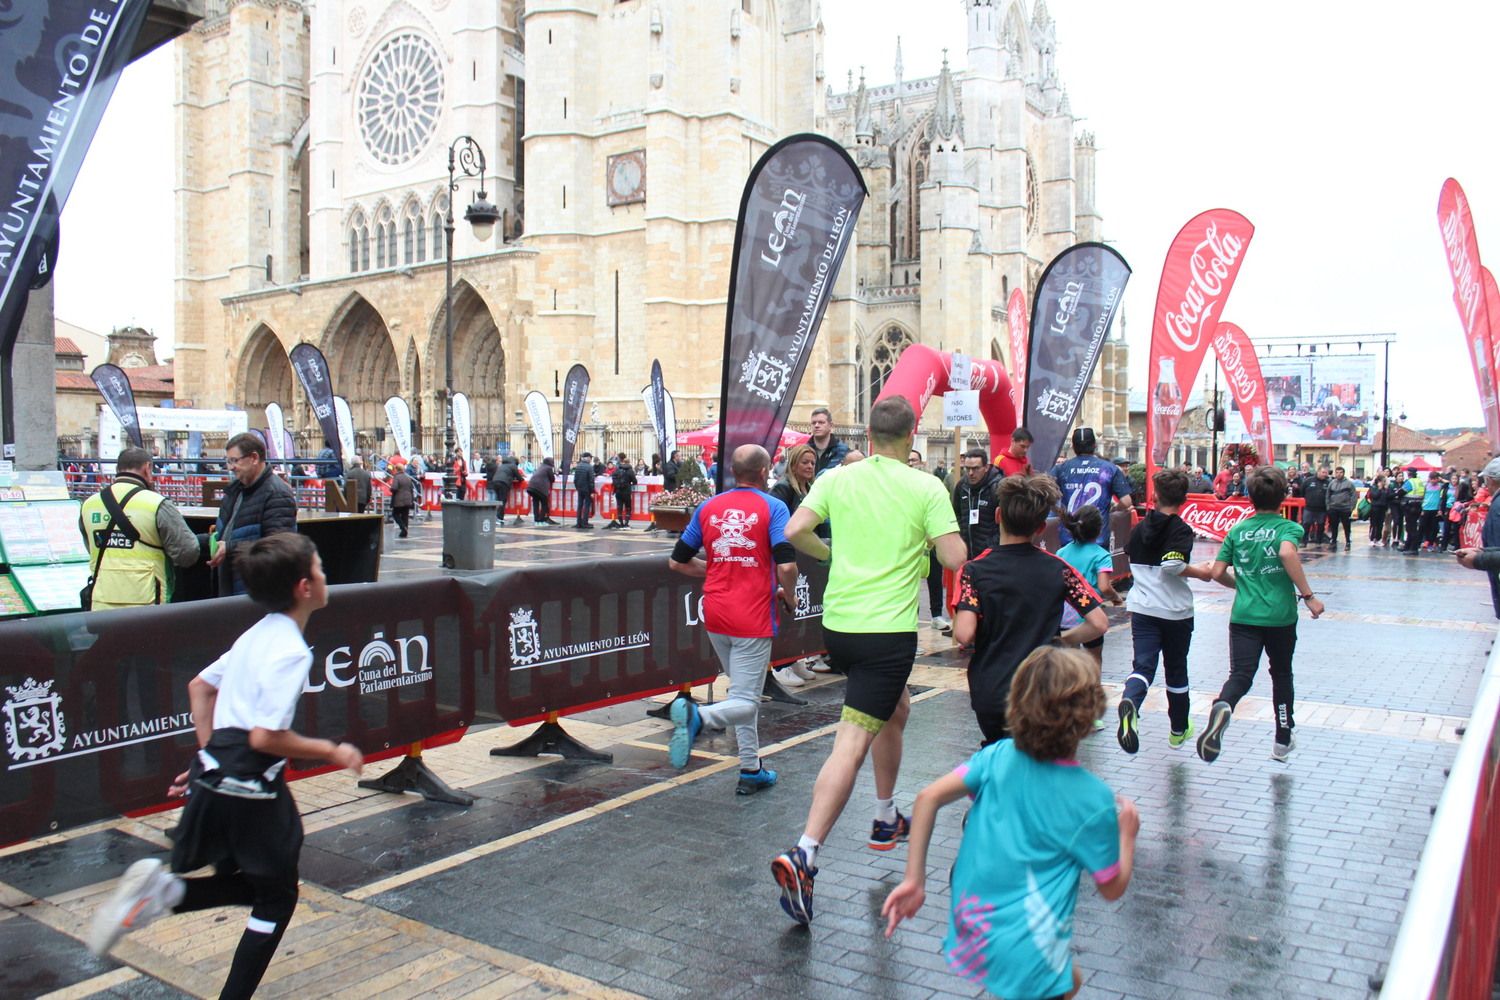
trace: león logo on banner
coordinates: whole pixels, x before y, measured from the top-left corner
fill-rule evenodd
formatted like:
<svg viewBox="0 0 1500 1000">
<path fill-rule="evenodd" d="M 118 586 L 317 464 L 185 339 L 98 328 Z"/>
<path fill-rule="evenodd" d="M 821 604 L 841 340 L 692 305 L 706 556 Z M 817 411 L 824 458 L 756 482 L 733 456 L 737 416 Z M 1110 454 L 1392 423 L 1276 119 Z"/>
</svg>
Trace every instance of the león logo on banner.
<svg viewBox="0 0 1500 1000">
<path fill-rule="evenodd" d="M 22 762 L 46 757 L 63 749 L 66 737 L 65 725 L 61 710 L 61 697 L 51 690 L 53 681 L 38 682 L 28 677 L 20 687 L 6 686 L 10 697 L 3 706 L 5 733 L 8 753 L 13 761 Z"/>
<path fill-rule="evenodd" d="M 751 392 L 773 403 L 779 404 L 789 388 L 792 369 L 784 360 L 770 356 L 764 352 L 757 352 L 742 363 L 741 384 L 745 385 Z"/>
<path fill-rule="evenodd" d="M 53 680 L 39 682 L 29 677 L 19 686 L 6 686 L 9 697 L 0 710 L 3 715 L 7 752 L 12 762 L 7 769 L 14 770 L 64 758 L 97 753 L 115 747 L 151 741 L 192 732 L 193 723 L 190 711 L 80 731 L 73 736 L 69 746 L 61 696 L 52 690 Z"/>
<path fill-rule="evenodd" d="M 652 643 L 650 631 L 642 631 L 550 647 L 544 646 L 540 627 L 530 606 L 521 606 L 510 610 L 509 635 L 509 647 L 512 670 L 527 669 L 646 648 Z"/>
</svg>

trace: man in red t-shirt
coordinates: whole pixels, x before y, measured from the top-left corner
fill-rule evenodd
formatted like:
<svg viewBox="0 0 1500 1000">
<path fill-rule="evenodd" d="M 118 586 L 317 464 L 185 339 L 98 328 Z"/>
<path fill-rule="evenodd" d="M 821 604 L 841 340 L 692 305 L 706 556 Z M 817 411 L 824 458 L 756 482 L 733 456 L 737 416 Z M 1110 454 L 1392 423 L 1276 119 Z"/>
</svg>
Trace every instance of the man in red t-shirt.
<svg viewBox="0 0 1500 1000">
<path fill-rule="evenodd" d="M 776 599 L 789 608 L 798 578 L 795 551 L 784 535 L 790 515 L 784 503 L 766 492 L 771 463 L 769 454 L 760 445 L 746 444 L 735 449 L 731 460 L 736 486 L 701 503 L 675 545 L 668 567 L 689 577 L 703 577 L 703 622 L 730 683 L 726 698 L 718 704 L 700 707 L 689 698 L 677 698 L 670 707 L 674 730 L 669 746 L 672 765 L 685 768 L 692 746 L 705 724 L 720 728 L 734 725 L 741 766 L 736 794 L 748 795 L 775 784 L 777 774 L 760 762 L 757 724 L 759 704 L 777 627 Z"/>
<path fill-rule="evenodd" d="M 1001 470 L 1002 478 L 1014 475 L 1030 475 L 1034 471 L 1027 456 L 1033 440 L 1033 435 L 1023 427 L 1017 427 L 1012 433 L 1009 448 L 994 460 L 994 464 Z"/>
</svg>

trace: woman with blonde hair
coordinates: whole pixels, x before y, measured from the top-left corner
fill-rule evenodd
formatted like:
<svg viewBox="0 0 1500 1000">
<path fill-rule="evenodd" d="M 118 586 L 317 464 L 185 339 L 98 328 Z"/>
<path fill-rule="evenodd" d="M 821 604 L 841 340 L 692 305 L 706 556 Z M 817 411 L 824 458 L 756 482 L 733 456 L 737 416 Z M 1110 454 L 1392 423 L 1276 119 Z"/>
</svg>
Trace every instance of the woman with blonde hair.
<svg viewBox="0 0 1500 1000">
<path fill-rule="evenodd" d="M 772 495 L 786 503 L 789 513 L 795 513 L 812 485 L 816 467 L 816 455 L 813 449 L 807 444 L 794 445 L 787 453 L 785 464 L 786 474 L 771 491 Z"/>
</svg>

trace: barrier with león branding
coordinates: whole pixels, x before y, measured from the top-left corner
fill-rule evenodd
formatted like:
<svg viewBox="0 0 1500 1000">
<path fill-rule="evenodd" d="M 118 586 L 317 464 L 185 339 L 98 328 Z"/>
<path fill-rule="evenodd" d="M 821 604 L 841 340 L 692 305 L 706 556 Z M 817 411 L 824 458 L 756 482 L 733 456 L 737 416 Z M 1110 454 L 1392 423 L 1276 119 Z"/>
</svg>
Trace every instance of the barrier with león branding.
<svg viewBox="0 0 1500 1000">
<path fill-rule="evenodd" d="M 458 739 L 474 721 L 524 722 L 678 689 L 713 678 L 720 670 L 701 623 L 699 582 L 669 571 L 665 555 L 614 557 L 603 574 L 591 562 L 330 588 L 330 605 L 313 616 L 306 635 L 314 662 L 292 727 L 301 732 L 354 743 L 371 759 L 401 755 L 413 742 L 434 745 Z M 263 614 L 245 597 L 173 605 L 60 616 L 0 624 L 0 713 L 6 741 L 0 763 L 0 845 L 107 818 L 165 808 L 164 789 L 190 760 L 195 742 L 186 684 Z M 821 650 L 821 602 L 826 571 L 808 562 L 800 571 L 797 615 L 785 617 L 773 653 L 780 660 Z"/>
</svg>

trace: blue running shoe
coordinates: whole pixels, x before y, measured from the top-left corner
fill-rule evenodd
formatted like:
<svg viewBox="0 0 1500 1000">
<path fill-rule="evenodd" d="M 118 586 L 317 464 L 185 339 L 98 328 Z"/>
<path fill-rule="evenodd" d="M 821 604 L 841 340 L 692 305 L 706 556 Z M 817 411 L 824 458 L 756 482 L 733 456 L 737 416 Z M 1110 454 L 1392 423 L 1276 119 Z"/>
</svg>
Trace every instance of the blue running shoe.
<svg viewBox="0 0 1500 1000">
<path fill-rule="evenodd" d="M 764 789 L 772 787 L 776 783 L 778 776 L 776 771 L 763 766 L 755 772 L 740 771 L 736 794 L 745 796 L 754 794 Z"/>
<path fill-rule="evenodd" d="M 808 867 L 805 852 L 799 847 L 795 847 L 774 858 L 771 864 L 773 875 L 782 892 L 781 907 L 796 923 L 809 926 L 813 913 L 813 887 L 817 869 Z"/>
<path fill-rule="evenodd" d="M 672 765 L 679 769 L 685 768 L 688 762 L 691 750 L 702 729 L 701 714 L 696 703 L 686 697 L 680 697 L 672 702 L 670 709 L 670 717 L 674 725 L 674 730 L 669 742 L 669 757 Z"/>
<path fill-rule="evenodd" d="M 867 845 L 872 849 L 879 851 L 889 851 L 899 843 L 906 841 L 910 830 L 908 818 L 901 814 L 898 809 L 895 821 L 887 823 L 879 820 L 873 821 L 871 834 Z"/>
</svg>

